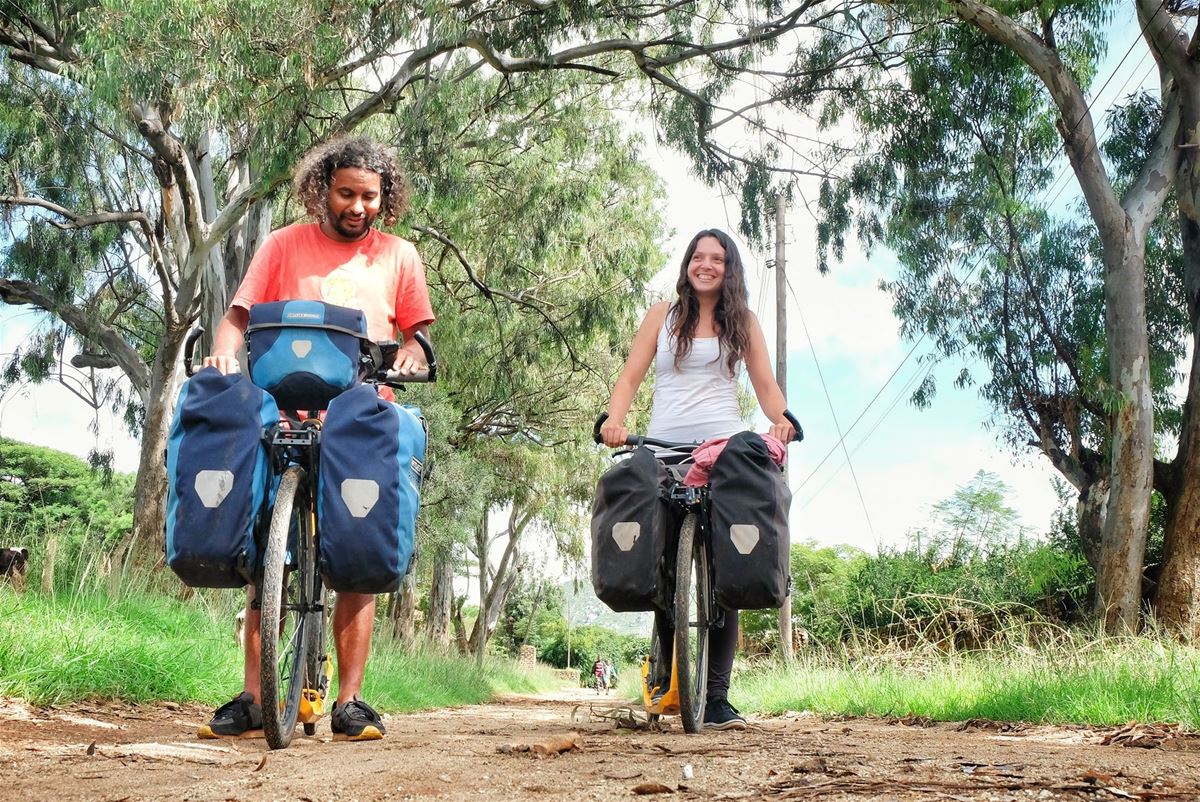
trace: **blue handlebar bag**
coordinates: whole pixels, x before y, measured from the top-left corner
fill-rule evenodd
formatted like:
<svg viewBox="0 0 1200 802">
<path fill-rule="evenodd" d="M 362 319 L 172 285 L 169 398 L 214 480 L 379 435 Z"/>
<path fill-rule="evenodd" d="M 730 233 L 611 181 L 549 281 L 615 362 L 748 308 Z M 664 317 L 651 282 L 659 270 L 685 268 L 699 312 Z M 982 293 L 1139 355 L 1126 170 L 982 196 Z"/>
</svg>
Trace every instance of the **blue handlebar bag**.
<svg viewBox="0 0 1200 802">
<path fill-rule="evenodd" d="M 359 359 L 361 342 L 367 338 L 367 324 L 362 311 L 316 301 L 282 301 L 252 305 L 246 336 L 250 374 L 254 383 L 271 394 L 283 410 L 325 410 L 331 400 L 359 382 Z"/>
</svg>

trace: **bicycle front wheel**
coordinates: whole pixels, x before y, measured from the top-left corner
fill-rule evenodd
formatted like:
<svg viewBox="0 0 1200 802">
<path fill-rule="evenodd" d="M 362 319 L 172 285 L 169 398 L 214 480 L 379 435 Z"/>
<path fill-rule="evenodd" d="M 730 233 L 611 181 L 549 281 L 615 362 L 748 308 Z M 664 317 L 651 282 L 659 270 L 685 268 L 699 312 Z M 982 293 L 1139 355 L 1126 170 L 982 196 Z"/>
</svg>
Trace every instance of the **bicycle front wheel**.
<svg viewBox="0 0 1200 802">
<path fill-rule="evenodd" d="M 685 517 L 680 530 L 676 564 L 676 581 L 674 605 L 676 670 L 678 685 L 680 714 L 685 732 L 698 733 L 702 726 L 707 687 L 710 592 L 707 546 L 698 529 L 697 514 L 691 513 Z"/>
<path fill-rule="evenodd" d="M 260 675 L 264 733 L 271 749 L 285 749 L 291 741 L 297 721 L 305 682 L 307 646 L 305 612 L 307 605 L 307 582 L 311 582 L 311 570 L 303 570 L 312 565 L 309 501 L 302 468 L 292 465 L 283 475 L 277 493 L 269 529 L 260 597 L 261 621 L 261 650 Z"/>
</svg>

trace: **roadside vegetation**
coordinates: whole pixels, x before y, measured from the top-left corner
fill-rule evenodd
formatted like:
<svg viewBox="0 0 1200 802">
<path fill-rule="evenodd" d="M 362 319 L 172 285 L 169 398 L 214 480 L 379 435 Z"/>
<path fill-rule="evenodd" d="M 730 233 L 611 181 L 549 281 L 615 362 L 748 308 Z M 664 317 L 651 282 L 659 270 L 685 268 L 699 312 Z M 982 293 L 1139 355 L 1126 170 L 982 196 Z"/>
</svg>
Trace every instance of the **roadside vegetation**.
<svg viewBox="0 0 1200 802">
<path fill-rule="evenodd" d="M 182 599 L 154 592 L 133 592 L 113 600 L 102 590 L 44 595 L 39 592 L 16 593 L 0 588 L 0 696 L 23 698 L 35 704 L 60 704 L 88 698 L 116 699 L 136 704 L 162 700 L 217 705 L 236 693 L 241 675 L 241 654 L 234 635 L 235 590 L 215 601 L 208 593 Z M 503 693 L 533 693 L 561 684 L 548 669 L 531 673 L 519 670 L 511 659 L 491 658 L 479 669 L 471 659 L 440 654 L 432 650 L 406 648 L 386 636 L 376 638 L 364 691 L 384 711 L 401 712 L 486 702 Z"/>
<path fill-rule="evenodd" d="M 775 611 L 745 611 L 731 700 L 746 712 L 1034 722 L 1045 723 L 1117 724 L 1133 720 L 1175 723 L 1200 730 L 1200 650 L 1156 630 L 1121 638 L 1104 636 L 1089 614 L 1095 579 L 1081 549 L 1067 495 L 1047 534 L 1030 533 L 1003 501 L 1006 487 L 982 472 L 931 511 L 928 524 L 904 545 L 874 553 L 796 542 L 791 556 L 796 659 L 786 666 L 779 658 Z M 65 454 L 2 440 L 4 482 L 0 482 L 0 539 L 3 545 L 29 544 L 30 560 L 24 593 L 0 583 L 0 695 L 48 705 L 102 697 L 137 703 L 165 700 L 216 705 L 235 692 L 242 665 L 233 622 L 243 598 L 239 591 L 187 590 L 167 571 L 145 566 L 118 574 L 98 556 L 127 523 L 132 497 L 130 477 L 106 475 Z M 386 604 L 382 604 L 365 691 L 385 711 L 400 712 L 483 702 L 503 693 L 539 691 L 562 686 L 552 669 L 572 667 L 584 686 L 596 657 L 614 660 L 620 673 L 620 696 L 636 701 L 647 638 L 593 624 L 569 626 L 561 578 L 524 572 L 507 596 L 482 665 L 455 643 L 464 639 L 479 611 L 456 600 L 461 636 L 442 649 L 418 635 L 406 641 L 393 637 Z M 514 659 L 524 644 L 536 647 L 541 668 L 519 670 Z M 1161 543 L 1161 529 L 1153 529 L 1148 556 L 1153 566 Z"/>
</svg>

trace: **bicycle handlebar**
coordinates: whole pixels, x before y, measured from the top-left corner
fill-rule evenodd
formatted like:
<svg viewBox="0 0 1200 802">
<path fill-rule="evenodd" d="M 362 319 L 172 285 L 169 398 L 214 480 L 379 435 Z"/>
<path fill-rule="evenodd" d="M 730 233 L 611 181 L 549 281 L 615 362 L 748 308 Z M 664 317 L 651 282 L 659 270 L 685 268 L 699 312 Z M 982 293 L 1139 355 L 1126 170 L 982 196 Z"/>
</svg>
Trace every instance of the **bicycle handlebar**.
<svg viewBox="0 0 1200 802">
<path fill-rule="evenodd" d="M 193 366 L 195 346 L 200 337 L 206 332 L 202 326 L 196 325 L 189 332 L 185 340 L 183 348 L 184 352 L 184 357 L 185 375 L 191 377 L 194 372 Z"/>
<path fill-rule="evenodd" d="M 626 438 L 625 445 L 637 447 L 643 445 L 648 445 L 680 451 L 690 451 L 700 446 L 700 442 L 690 442 L 686 443 L 666 441 L 641 435 L 630 435 Z M 600 415 L 594 425 L 593 436 L 594 442 L 602 445 L 603 441 L 600 432 L 601 426 L 609 416 L 606 411 Z"/>
<path fill-rule="evenodd" d="M 648 445 L 680 451 L 690 451 L 702 444 L 697 442 L 681 443 L 666 441 L 641 435 L 628 435 L 624 445 L 637 447 L 643 445 Z M 801 442 L 804 438 L 803 430 L 795 416 L 789 411 L 785 410 L 783 414 L 795 429 L 794 442 Z M 603 412 L 594 423 L 593 436 L 594 442 L 602 445 L 603 441 L 600 431 L 603 424 L 609 417 L 608 412 Z"/>
<path fill-rule="evenodd" d="M 369 380 L 373 382 L 390 386 L 413 383 L 435 383 L 437 374 L 436 357 L 430 342 L 420 331 L 414 333 L 414 338 L 422 349 L 427 365 L 426 369 L 410 374 L 403 374 L 393 370 L 379 368 Z M 394 362 L 395 355 L 400 346 L 393 341 L 373 344 L 379 346 L 381 350 L 382 363 Z"/>
<path fill-rule="evenodd" d="M 414 338 L 420 346 L 427 364 L 426 369 L 410 374 L 402 374 L 394 370 L 378 369 L 367 379 L 374 383 L 392 386 L 414 383 L 436 383 L 437 370 L 436 357 L 430 341 L 421 332 L 414 332 Z M 196 325 L 189 332 L 183 345 L 185 374 L 188 378 L 194 375 L 194 364 L 196 344 L 205 332 L 204 326 Z M 400 345 L 393 341 L 383 343 L 371 343 L 369 347 L 376 348 L 381 355 L 379 363 L 386 364 L 384 357 L 393 362 Z"/>
</svg>

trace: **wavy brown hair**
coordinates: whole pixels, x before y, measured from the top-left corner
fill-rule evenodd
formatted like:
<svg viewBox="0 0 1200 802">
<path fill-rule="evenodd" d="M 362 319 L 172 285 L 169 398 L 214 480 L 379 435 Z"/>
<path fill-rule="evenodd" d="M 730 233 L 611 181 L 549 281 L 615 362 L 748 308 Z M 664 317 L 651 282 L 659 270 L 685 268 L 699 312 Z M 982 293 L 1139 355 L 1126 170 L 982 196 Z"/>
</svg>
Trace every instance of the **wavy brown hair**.
<svg viewBox="0 0 1200 802">
<path fill-rule="evenodd" d="M 333 174 L 336 170 L 346 168 L 359 168 L 378 174 L 381 179 L 381 203 L 379 216 L 385 226 L 392 226 L 408 209 L 409 191 L 406 179 L 390 150 L 378 143 L 363 137 L 341 137 L 313 148 L 304 155 L 297 166 L 293 182 L 294 190 L 310 216 L 322 222 L 326 219 L 328 193 Z"/>
<path fill-rule="evenodd" d="M 672 303 L 668 314 L 674 317 L 670 333 L 676 340 L 674 361 L 676 370 L 684 358 L 690 353 L 699 319 L 699 302 L 688 276 L 688 266 L 700 240 L 706 237 L 713 237 L 719 242 L 725 252 L 725 270 L 720 293 L 714 312 L 714 324 L 717 332 L 721 354 L 725 357 L 729 373 L 736 373 L 737 363 L 742 361 L 749 346 L 748 295 L 744 267 L 737 246 L 726 233 L 717 229 L 705 229 L 696 234 L 688 245 L 683 258 L 676 286 L 678 299 Z"/>
</svg>

